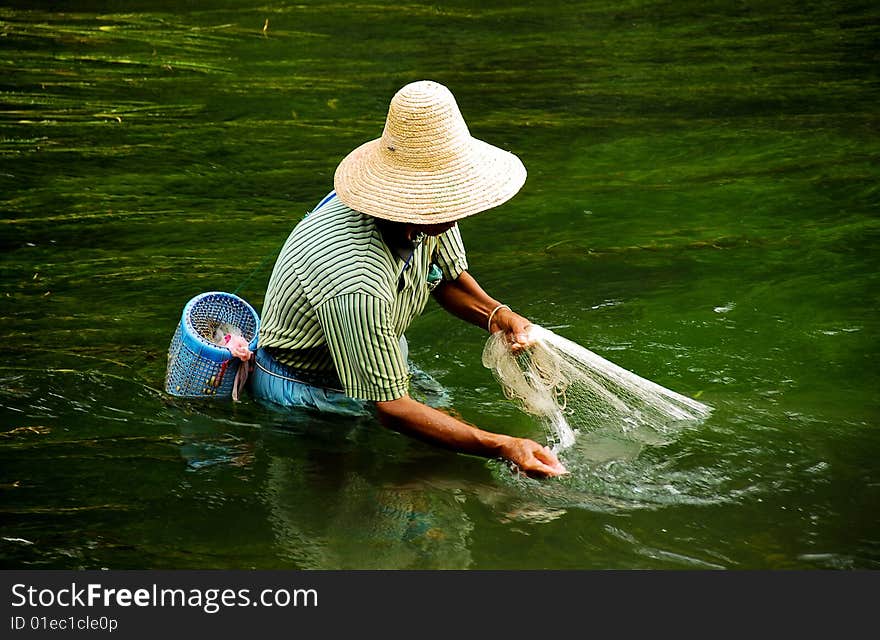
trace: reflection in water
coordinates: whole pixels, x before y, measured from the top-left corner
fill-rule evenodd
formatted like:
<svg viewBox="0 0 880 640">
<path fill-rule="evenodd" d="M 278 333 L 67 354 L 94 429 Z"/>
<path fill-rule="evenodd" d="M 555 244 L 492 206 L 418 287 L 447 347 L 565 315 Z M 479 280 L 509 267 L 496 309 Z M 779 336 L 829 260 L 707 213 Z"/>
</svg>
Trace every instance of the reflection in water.
<svg viewBox="0 0 880 640">
<path fill-rule="evenodd" d="M 436 485 L 423 483 L 424 471 L 408 475 L 404 481 L 395 482 L 380 472 L 382 456 L 379 465 L 370 461 L 370 452 L 379 453 L 375 448 L 365 445 L 373 431 L 384 431 L 373 418 L 366 417 L 355 420 L 294 409 L 283 412 L 285 429 L 297 424 L 304 432 L 296 447 L 286 447 L 282 453 L 269 450 L 264 487 L 260 493 L 270 513 L 269 517 L 281 555 L 304 569 L 464 569 L 470 566 L 470 533 L 473 526 L 463 509 L 464 493 L 458 488 L 437 489 Z M 448 393 L 431 376 L 411 363 L 413 394 L 437 408 L 449 403 Z M 346 442 L 354 442 L 357 448 L 346 457 Z"/>
<path fill-rule="evenodd" d="M 218 438 L 215 423 L 196 421 L 180 425 L 184 443 L 180 449 L 189 469 L 204 472 L 215 466 L 257 466 L 260 471 L 254 491 L 265 504 L 279 557 L 301 569 L 467 569 L 470 565 L 470 533 L 473 526 L 463 508 L 465 495 L 460 486 L 447 486 L 439 490 L 436 484 L 424 481 L 424 472 L 418 470 L 397 483 L 382 473 L 384 457 L 371 443 L 372 436 L 385 430 L 370 416 L 342 416 L 275 407 L 264 410 L 272 416 L 273 428 L 258 444 L 242 442 L 227 433 Z M 426 373 L 413 366 L 413 391 L 435 407 L 448 403 L 448 393 Z"/>
<path fill-rule="evenodd" d="M 471 565 L 470 534 L 473 526 L 463 508 L 464 495 L 457 491 L 437 490 L 434 486 L 398 485 L 372 481 L 357 471 L 341 471 L 334 475 L 335 490 L 327 492 L 326 477 L 313 472 L 314 460 L 273 457 L 269 466 L 264 497 L 268 501 L 277 542 L 283 554 L 304 569 L 466 569 Z"/>
</svg>

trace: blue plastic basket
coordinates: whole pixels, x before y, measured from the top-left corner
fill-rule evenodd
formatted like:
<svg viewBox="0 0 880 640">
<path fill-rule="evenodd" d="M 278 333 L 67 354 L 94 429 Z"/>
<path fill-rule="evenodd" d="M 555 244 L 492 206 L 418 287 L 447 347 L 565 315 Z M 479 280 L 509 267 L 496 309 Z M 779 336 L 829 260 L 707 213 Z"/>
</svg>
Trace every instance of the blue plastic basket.
<svg viewBox="0 0 880 640">
<path fill-rule="evenodd" d="M 207 292 L 195 296 L 186 305 L 169 347 L 165 386 L 166 392 L 172 395 L 186 397 L 231 397 L 235 375 L 242 363 L 240 359 L 232 357 L 229 349 L 216 345 L 213 340 L 213 334 L 219 324 L 228 323 L 239 328 L 244 338 L 249 341 L 249 347 L 253 352 L 257 346 L 259 326 L 259 317 L 251 305 L 236 295 L 222 292 Z"/>
</svg>

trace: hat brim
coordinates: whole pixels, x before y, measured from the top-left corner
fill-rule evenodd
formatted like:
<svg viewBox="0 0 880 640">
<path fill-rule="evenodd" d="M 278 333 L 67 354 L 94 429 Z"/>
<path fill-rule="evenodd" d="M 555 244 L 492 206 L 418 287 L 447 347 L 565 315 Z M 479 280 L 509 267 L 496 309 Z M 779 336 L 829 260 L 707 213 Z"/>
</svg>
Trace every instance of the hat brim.
<svg viewBox="0 0 880 640">
<path fill-rule="evenodd" d="M 393 162 L 393 154 L 389 155 L 381 145 L 382 139 L 372 140 L 358 147 L 342 160 L 335 172 L 334 185 L 338 198 L 346 205 L 365 214 L 393 221 L 420 224 L 434 224 L 455 221 L 500 205 L 515 195 L 524 184 L 527 173 L 523 164 L 516 155 L 472 137 L 467 151 L 459 155 L 455 163 L 436 169 L 414 169 Z"/>
</svg>

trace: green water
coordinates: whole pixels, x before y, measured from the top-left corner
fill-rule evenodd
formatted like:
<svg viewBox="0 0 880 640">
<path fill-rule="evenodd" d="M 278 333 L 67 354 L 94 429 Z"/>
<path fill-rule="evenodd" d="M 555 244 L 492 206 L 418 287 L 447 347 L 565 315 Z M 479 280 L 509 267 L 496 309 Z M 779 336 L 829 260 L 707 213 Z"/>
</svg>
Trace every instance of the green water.
<svg viewBox="0 0 880 640">
<path fill-rule="evenodd" d="M 300 3 L 198 2 L 5 2 L 0 10 L 0 339 L 6 351 L 0 370 L 0 562 L 4 568 L 335 568 L 880 569 L 880 420 L 877 365 L 880 118 L 880 10 L 871 2 L 608 2 Z M 330 189 L 335 165 L 353 147 L 380 134 L 389 98 L 404 83 L 428 77 L 450 86 L 474 135 L 519 154 L 530 173 L 525 187 L 512 202 L 461 224 L 474 275 L 494 296 L 536 321 L 641 375 L 715 407 L 708 421 L 662 435 L 613 428 L 583 433 L 562 459 L 573 473 L 551 482 L 522 479 L 498 462 L 441 451 L 364 421 L 278 415 L 252 402 L 182 402 L 162 395 L 166 351 L 185 301 L 205 290 L 237 290 L 259 310 L 273 255 L 297 220 Z M 460 416 L 485 428 L 546 441 L 544 427 L 509 404 L 479 358 L 486 335 L 431 306 L 408 332 L 413 362 L 441 383 Z"/>
</svg>

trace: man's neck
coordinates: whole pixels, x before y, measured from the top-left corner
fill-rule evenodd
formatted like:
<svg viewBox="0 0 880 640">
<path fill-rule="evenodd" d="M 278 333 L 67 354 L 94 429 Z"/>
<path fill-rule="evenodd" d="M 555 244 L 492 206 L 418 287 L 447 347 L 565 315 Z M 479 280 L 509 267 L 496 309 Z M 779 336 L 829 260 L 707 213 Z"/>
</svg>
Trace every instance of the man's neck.
<svg viewBox="0 0 880 640">
<path fill-rule="evenodd" d="M 421 241 L 422 237 L 415 229 L 414 225 L 388 221 L 376 217 L 376 223 L 386 244 L 392 252 L 403 260 L 407 260 Z"/>
</svg>

